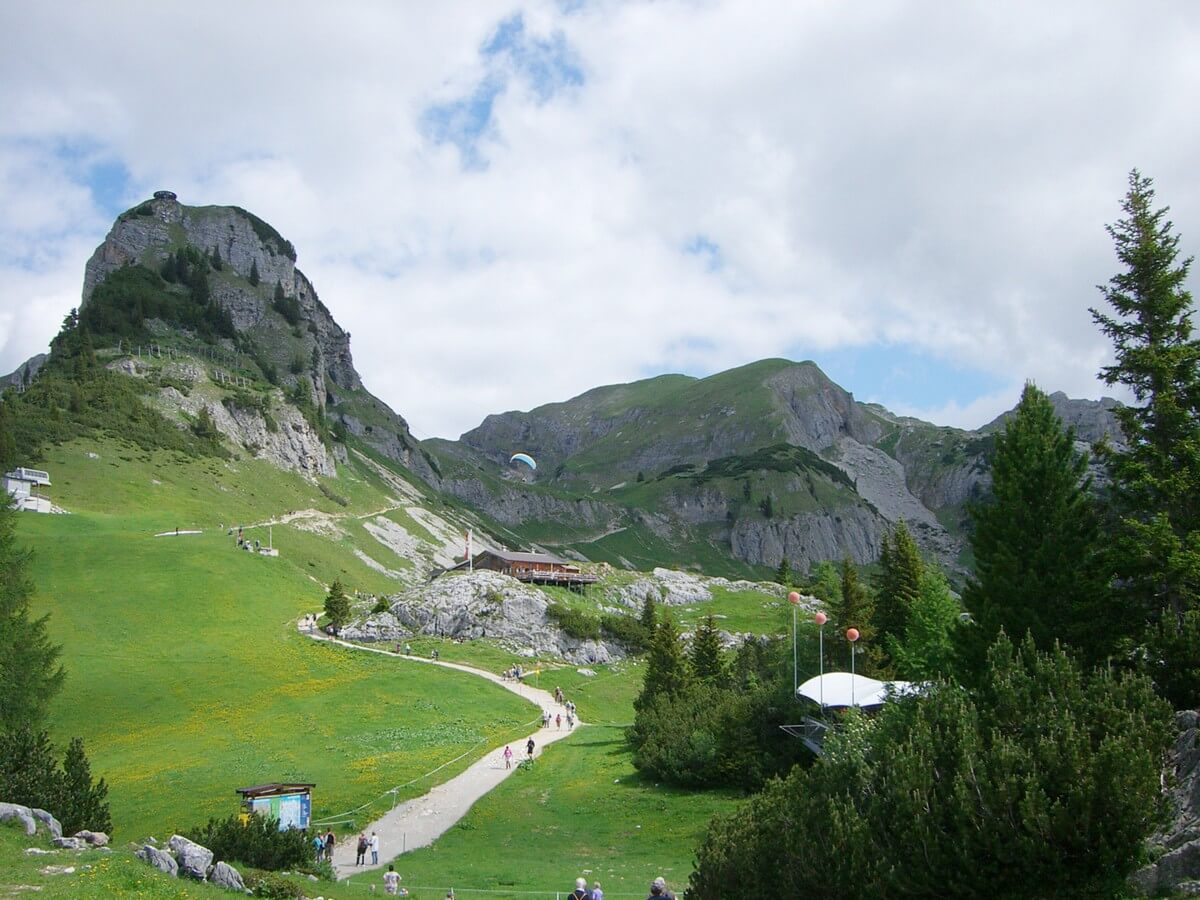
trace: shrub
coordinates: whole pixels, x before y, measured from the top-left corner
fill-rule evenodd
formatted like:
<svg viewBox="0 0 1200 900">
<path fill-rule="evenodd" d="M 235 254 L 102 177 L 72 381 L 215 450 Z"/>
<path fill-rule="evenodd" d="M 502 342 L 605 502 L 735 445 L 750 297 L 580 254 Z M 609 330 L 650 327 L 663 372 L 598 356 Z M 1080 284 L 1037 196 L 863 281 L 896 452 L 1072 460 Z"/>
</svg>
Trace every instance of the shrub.
<svg viewBox="0 0 1200 900">
<path fill-rule="evenodd" d="M 371 610 L 372 614 L 376 614 L 390 612 L 390 607 L 386 598 L 381 597 L 377 598 Z"/>
<path fill-rule="evenodd" d="M 599 624 L 602 633 L 620 642 L 633 652 L 643 652 L 648 648 L 649 636 L 645 627 L 640 620 L 628 615 L 605 613 L 600 616 Z"/>
<path fill-rule="evenodd" d="M 289 900 L 303 898 L 305 894 L 302 887 L 288 880 L 267 872 L 246 875 L 245 882 L 252 896 L 266 898 L 275 898 L 275 900 Z"/>
<path fill-rule="evenodd" d="M 323 483 L 318 482 L 318 486 L 322 494 L 330 500 L 340 506 L 345 507 L 349 505 L 349 500 L 335 492 Z"/>
<path fill-rule="evenodd" d="M 570 636 L 582 640 L 595 640 L 601 638 L 601 628 L 598 620 L 574 608 L 551 603 L 546 607 L 546 615 L 556 623 L 561 630 Z"/>
<path fill-rule="evenodd" d="M 279 820 L 257 815 L 250 815 L 243 820 L 241 816 L 234 814 L 225 819 L 209 819 L 206 825 L 189 830 L 183 835 L 212 851 L 215 861 L 235 862 L 255 868 L 274 871 L 302 866 L 312 861 L 313 853 L 309 838 L 304 831 L 291 828 L 280 830 Z"/>
<path fill-rule="evenodd" d="M 988 654 L 988 665 L 977 691 L 942 682 L 925 696 L 892 701 L 872 721 L 852 713 L 826 742 L 820 762 L 806 770 L 796 770 L 734 813 L 715 819 L 701 845 L 688 897 L 817 896 L 834 898 L 912 896 L 1114 896 L 1140 859 L 1142 841 L 1159 819 L 1161 764 L 1173 730 L 1171 711 L 1143 677 L 1084 671 L 1059 648 L 1042 654 L 1028 638 L 1018 653 L 1003 634 Z"/>
</svg>

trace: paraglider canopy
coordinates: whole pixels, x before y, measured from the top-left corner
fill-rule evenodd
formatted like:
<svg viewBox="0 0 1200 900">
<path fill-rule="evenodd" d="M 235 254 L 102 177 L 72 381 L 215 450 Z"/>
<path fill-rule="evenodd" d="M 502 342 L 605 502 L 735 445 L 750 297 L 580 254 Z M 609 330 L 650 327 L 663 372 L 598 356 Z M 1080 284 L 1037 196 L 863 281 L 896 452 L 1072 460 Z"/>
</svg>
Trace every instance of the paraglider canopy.
<svg viewBox="0 0 1200 900">
<path fill-rule="evenodd" d="M 519 462 L 525 463 L 531 469 L 536 471 L 537 465 L 534 459 L 527 454 L 520 452 L 513 455 L 510 459 L 510 463 Z"/>
</svg>

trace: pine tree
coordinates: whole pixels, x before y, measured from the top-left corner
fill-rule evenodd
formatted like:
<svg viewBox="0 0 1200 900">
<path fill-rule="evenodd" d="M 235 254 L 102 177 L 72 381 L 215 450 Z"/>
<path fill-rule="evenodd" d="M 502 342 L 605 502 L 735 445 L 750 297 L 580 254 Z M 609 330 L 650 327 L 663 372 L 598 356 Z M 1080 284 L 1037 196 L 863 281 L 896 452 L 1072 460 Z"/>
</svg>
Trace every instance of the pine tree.
<svg viewBox="0 0 1200 900">
<path fill-rule="evenodd" d="M 656 604 L 654 596 L 651 591 L 647 591 L 643 603 L 639 619 L 640 623 L 645 631 L 648 641 L 652 638 L 657 627 L 657 620 Z"/>
<path fill-rule="evenodd" d="M 48 614 L 35 619 L 30 616 L 29 601 L 34 589 L 27 575 L 29 553 L 17 546 L 15 532 L 16 511 L 0 503 L 0 731 L 41 723 L 51 699 L 61 688 L 66 673 L 58 662 L 62 650 L 50 640 L 46 626 Z"/>
<path fill-rule="evenodd" d="M 919 589 L 908 608 L 908 620 L 902 639 L 888 634 L 883 638 L 890 660 L 897 676 L 906 680 L 923 681 L 952 676 L 958 660 L 956 641 L 963 626 L 960 621 L 961 607 L 953 595 L 944 575 L 935 569 L 929 568 L 924 572 Z"/>
<path fill-rule="evenodd" d="M 973 524 L 971 543 L 975 558 L 975 574 L 964 590 L 964 603 L 976 623 L 966 651 L 968 669 L 984 664 L 982 655 L 1002 630 L 1017 641 L 1029 632 L 1038 648 L 1051 650 L 1056 640 L 1070 644 L 1089 661 L 1100 661 L 1112 648 L 1111 591 L 1096 507 L 1089 491 L 1086 457 L 1075 452 L 1073 431 L 1065 431 L 1047 396 L 1032 384 L 1027 384 L 1016 410 L 997 439 L 993 460 L 991 495 L 968 510 Z"/>
<path fill-rule="evenodd" d="M 223 271 L 224 265 L 218 245 L 214 245 L 210 258 L 210 263 L 215 271 Z"/>
<path fill-rule="evenodd" d="M 788 557 L 784 556 L 781 561 L 776 573 L 775 578 L 776 583 L 789 588 L 793 583 L 793 575 L 790 562 Z"/>
<path fill-rule="evenodd" d="M 1195 653 L 1181 659 L 1167 635 L 1187 631 L 1189 615 L 1200 609 L 1200 504 L 1195 503 L 1200 484 L 1200 343 L 1193 335 L 1191 294 L 1184 288 L 1193 258 L 1179 259 L 1179 238 L 1166 218 L 1167 208 L 1154 209 L 1153 181 L 1133 170 L 1122 206 L 1125 217 L 1107 229 L 1124 269 L 1100 289 L 1114 315 L 1091 310 L 1094 319 L 1114 344 L 1115 362 L 1100 372 L 1107 385 L 1121 384 L 1133 394 L 1134 403 L 1116 410 L 1128 449 L 1104 453 L 1112 479 L 1114 505 L 1119 524 L 1115 538 L 1115 567 L 1129 611 L 1125 618 L 1152 622 L 1149 632 L 1154 677 L 1160 682 L 1168 670 L 1195 669 Z M 1186 682 L 1199 677 L 1176 672 L 1168 677 Z M 1191 704 L 1193 696 L 1171 696 L 1175 702 Z M 1157 625 L 1166 616 L 1174 617 L 1175 625 Z"/>
<path fill-rule="evenodd" d="M 14 727 L 0 728 L 0 795 L 5 798 L 4 802 L 45 809 L 53 813 L 59 810 L 59 802 L 63 793 L 63 779 L 46 731 L 34 729 L 27 721 Z"/>
<path fill-rule="evenodd" d="M 326 598 L 324 607 L 325 613 L 330 622 L 334 626 L 335 632 L 340 630 L 349 620 L 351 612 L 350 603 L 343 586 L 340 581 L 335 579 L 330 588 Z"/>
<path fill-rule="evenodd" d="M 16 444 L 12 434 L 9 422 L 9 405 L 0 395 L 0 473 L 9 471 L 18 464 Z M 5 501 L 6 497 L 0 496 L 0 502 Z"/>
<path fill-rule="evenodd" d="M 689 654 L 692 672 L 696 679 L 702 682 L 717 686 L 723 685 L 726 679 L 726 667 L 720 640 L 713 615 L 709 614 L 702 619 L 694 633 Z"/>
<path fill-rule="evenodd" d="M 260 274 L 257 265 L 256 259 L 252 260 L 252 265 L 248 280 L 251 286 L 258 286 L 260 283 Z"/>
<path fill-rule="evenodd" d="M 852 561 L 844 557 L 841 567 L 841 596 L 829 605 L 838 630 L 843 638 L 848 628 L 855 628 L 860 633 L 855 648 L 861 662 L 857 664 L 857 673 L 864 674 L 876 671 L 882 663 L 882 649 L 876 644 L 876 630 L 873 619 L 874 613 L 872 599 L 865 585 L 860 582 Z"/>
<path fill-rule="evenodd" d="M 640 711 L 660 695 L 677 695 L 691 682 L 688 664 L 679 640 L 679 634 L 669 610 L 665 609 L 651 641 L 642 691 L 634 703 L 635 709 Z"/>
<path fill-rule="evenodd" d="M 905 524 L 901 521 L 890 536 L 885 534 L 882 544 L 880 560 L 880 572 L 876 585 L 875 624 L 881 637 L 888 636 L 903 644 L 911 608 L 920 593 L 925 567 L 918 548 Z"/>
<path fill-rule="evenodd" d="M 77 737 L 72 739 L 65 755 L 62 770 L 61 798 L 57 807 L 64 834 L 73 834 L 84 829 L 111 834 L 112 824 L 107 798 L 108 787 L 104 779 L 93 782 L 89 762 L 85 753 L 82 740 Z"/>
<path fill-rule="evenodd" d="M 285 300 L 285 293 L 281 281 L 277 280 L 273 296 L 273 302 L 277 304 Z"/>
</svg>

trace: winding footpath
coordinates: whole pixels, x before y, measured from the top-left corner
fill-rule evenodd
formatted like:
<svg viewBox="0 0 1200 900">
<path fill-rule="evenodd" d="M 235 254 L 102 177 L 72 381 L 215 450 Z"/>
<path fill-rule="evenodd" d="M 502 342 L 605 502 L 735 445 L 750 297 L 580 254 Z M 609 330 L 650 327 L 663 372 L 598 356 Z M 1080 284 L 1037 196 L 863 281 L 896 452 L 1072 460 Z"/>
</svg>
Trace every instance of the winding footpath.
<svg viewBox="0 0 1200 900">
<path fill-rule="evenodd" d="M 564 728 L 541 728 L 509 744 L 513 751 L 513 768 L 505 768 L 502 745 L 486 752 L 484 756 L 454 778 L 433 788 L 423 796 L 401 803 L 380 818 L 361 829 L 368 837 L 374 831 L 380 838 L 380 864 L 371 866 L 369 851 L 366 865 L 355 865 L 357 835 L 348 835 L 335 845 L 334 868 L 337 878 L 342 879 L 357 873 L 386 868 L 387 864 L 402 853 L 429 845 L 459 821 L 476 802 L 517 770 L 517 764 L 526 758 L 525 747 L 530 736 L 535 742 L 535 759 L 545 746 L 567 737 L 572 732 L 565 727 L 567 709 L 548 692 L 519 682 L 505 680 L 490 672 L 462 664 L 399 654 L 384 649 L 357 645 L 308 630 L 298 622 L 298 630 L 316 640 L 417 663 L 457 670 L 488 680 L 534 704 L 539 709 L 562 715 Z M 576 718 L 577 727 L 586 724 Z"/>
</svg>

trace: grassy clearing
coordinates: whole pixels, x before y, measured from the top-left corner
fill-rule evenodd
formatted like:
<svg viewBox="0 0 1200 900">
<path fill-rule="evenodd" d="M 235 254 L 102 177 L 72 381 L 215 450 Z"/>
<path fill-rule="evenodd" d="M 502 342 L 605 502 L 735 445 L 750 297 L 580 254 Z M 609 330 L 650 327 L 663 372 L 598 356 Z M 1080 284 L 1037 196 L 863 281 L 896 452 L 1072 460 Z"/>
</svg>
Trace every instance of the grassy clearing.
<svg viewBox="0 0 1200 900">
<path fill-rule="evenodd" d="M 316 781 L 315 816 L 346 811 L 465 753 L 466 757 L 437 774 L 439 782 L 465 767 L 482 751 L 513 737 L 536 712 L 516 697 L 470 676 L 310 642 L 294 632 L 296 618 L 321 606 L 326 583 L 339 576 L 352 590 L 393 591 L 397 584 L 352 556 L 352 538 L 332 540 L 288 526 L 275 526 L 276 560 L 238 551 L 219 524 L 258 521 L 287 509 L 336 507 L 310 484 L 255 461 L 184 460 L 95 442 L 53 449 L 48 456 L 57 502 L 75 511 L 71 516 L 24 516 L 19 521 L 20 536 L 34 549 L 35 610 L 49 612 L 51 633 L 62 645 L 69 678 L 51 713 L 55 740 L 83 736 L 95 771 L 108 779 L 116 831 L 124 839 L 163 834 L 236 809 L 235 787 L 272 780 Z M 203 535 L 153 536 L 176 527 L 204 529 Z M 409 785 L 404 794 L 417 796 L 432 785 L 426 780 Z M 360 494 L 355 503 L 369 507 L 387 498 Z"/>
<path fill-rule="evenodd" d="M 85 900 L 108 900 L 115 897 L 161 898 L 218 898 L 231 896 L 228 892 L 211 886 L 183 882 L 161 873 L 122 850 L 106 853 L 99 850 L 75 851 L 57 851 L 53 855 L 29 856 L 23 851 L 30 846 L 48 850 L 51 846 L 40 831 L 37 836 L 27 837 L 22 829 L 10 822 L 0 825 L 0 896 L 70 897 Z M 74 867 L 75 871 L 69 874 L 42 874 L 41 870 L 49 866 Z"/>
<path fill-rule="evenodd" d="M 489 900 L 527 900 L 530 891 L 549 897 L 569 891 L 580 874 L 602 883 L 607 897 L 643 897 L 652 878 L 663 874 L 673 886 L 683 885 L 691 870 L 694 850 L 711 816 L 731 809 L 739 800 L 730 794 L 685 792 L 648 784 L 632 767 L 621 728 L 589 726 L 547 749 L 530 771 L 520 770 L 474 806 L 465 818 L 432 846 L 400 857 L 395 865 L 415 897 L 442 897 L 449 886 L 468 897 L 468 889 L 486 889 Z M 361 893 L 381 877 L 355 876 L 347 882 Z"/>
</svg>

